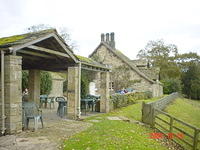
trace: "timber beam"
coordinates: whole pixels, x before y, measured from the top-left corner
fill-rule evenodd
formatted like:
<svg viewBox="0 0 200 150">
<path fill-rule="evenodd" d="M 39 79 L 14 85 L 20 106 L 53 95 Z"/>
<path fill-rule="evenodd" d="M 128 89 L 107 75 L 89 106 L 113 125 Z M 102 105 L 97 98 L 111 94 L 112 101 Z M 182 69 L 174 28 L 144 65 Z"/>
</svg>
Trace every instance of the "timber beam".
<svg viewBox="0 0 200 150">
<path fill-rule="evenodd" d="M 71 57 L 67 54 L 60 52 L 50 49 L 46 48 L 33 45 L 28 46 L 26 47 L 37 51 L 45 52 L 51 54 L 60 56 L 69 58 Z"/>
<path fill-rule="evenodd" d="M 41 57 L 47 58 L 54 59 L 54 57 L 49 55 L 36 52 L 33 52 L 29 50 L 20 50 L 16 52 L 20 53 L 30 55 Z"/>
</svg>

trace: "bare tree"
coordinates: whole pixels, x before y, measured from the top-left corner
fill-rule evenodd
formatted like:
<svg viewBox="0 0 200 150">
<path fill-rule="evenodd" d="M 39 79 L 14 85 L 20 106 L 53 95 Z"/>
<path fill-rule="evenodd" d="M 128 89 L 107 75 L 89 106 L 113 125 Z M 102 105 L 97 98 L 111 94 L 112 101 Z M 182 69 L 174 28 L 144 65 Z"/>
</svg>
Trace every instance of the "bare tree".
<svg viewBox="0 0 200 150">
<path fill-rule="evenodd" d="M 69 46 L 72 50 L 74 50 L 78 47 L 77 46 L 76 42 L 72 40 L 68 30 L 66 27 L 59 27 L 58 30 L 59 35 L 63 38 L 63 39 Z M 45 24 L 37 24 L 39 25 L 34 25 L 27 28 L 26 31 L 31 32 L 35 32 L 48 29 L 53 29 L 53 27 L 49 25 Z"/>
</svg>

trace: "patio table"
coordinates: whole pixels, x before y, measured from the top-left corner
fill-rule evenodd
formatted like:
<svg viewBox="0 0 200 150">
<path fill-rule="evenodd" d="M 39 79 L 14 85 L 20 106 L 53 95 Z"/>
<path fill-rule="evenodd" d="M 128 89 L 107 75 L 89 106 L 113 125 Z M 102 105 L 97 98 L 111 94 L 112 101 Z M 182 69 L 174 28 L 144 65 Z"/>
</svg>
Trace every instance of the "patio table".
<svg viewBox="0 0 200 150">
<path fill-rule="evenodd" d="M 62 118 L 66 115 L 67 109 L 67 102 L 64 97 L 56 97 L 56 102 L 58 102 L 59 106 L 58 104 L 57 115 L 60 116 Z"/>
<path fill-rule="evenodd" d="M 95 99 L 87 98 L 83 99 L 81 99 L 81 102 L 83 102 L 85 106 L 85 116 L 86 114 L 87 109 L 90 103 L 91 105 L 92 103 L 92 110 L 93 112 L 93 108 L 95 101 Z"/>
<path fill-rule="evenodd" d="M 40 108 L 44 106 L 42 105 L 45 104 L 45 106 L 43 107 L 47 108 L 47 101 L 48 95 L 40 95 Z"/>
</svg>

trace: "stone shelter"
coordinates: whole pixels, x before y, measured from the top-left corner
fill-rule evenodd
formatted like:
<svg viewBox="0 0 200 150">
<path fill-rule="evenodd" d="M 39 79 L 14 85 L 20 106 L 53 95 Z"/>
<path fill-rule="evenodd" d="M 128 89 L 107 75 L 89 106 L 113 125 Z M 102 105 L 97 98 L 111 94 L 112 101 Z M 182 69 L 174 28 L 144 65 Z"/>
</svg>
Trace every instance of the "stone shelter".
<svg viewBox="0 0 200 150">
<path fill-rule="evenodd" d="M 68 84 L 67 95 L 68 105 L 68 109 L 67 118 L 72 119 L 80 119 L 80 85 L 81 71 L 82 69 L 89 70 L 95 72 L 100 72 L 101 85 L 100 90 L 101 92 L 100 109 L 101 112 L 109 112 L 109 106 L 108 104 L 109 100 L 109 75 L 110 69 L 106 67 L 106 66 L 94 61 L 94 60 L 82 57 L 77 57 L 69 47 L 59 35 L 55 29 L 46 30 L 8 37 L 0 38 L 1 66 L 1 75 L 0 108 L 0 126 L 1 134 L 11 134 L 22 131 L 22 70 L 29 70 L 29 79 L 28 83 L 29 89 L 29 101 L 33 101 L 38 104 L 40 99 L 40 70 L 55 72 L 67 72 Z"/>
<path fill-rule="evenodd" d="M 138 91 L 148 91 L 152 92 L 153 97 L 161 96 L 163 93 L 163 87 L 161 83 L 159 81 L 159 68 L 155 68 L 150 66 L 150 65 L 147 61 L 143 60 L 132 60 L 130 59 L 120 51 L 116 49 L 115 44 L 115 39 L 113 31 L 112 33 L 101 34 L 101 41 L 100 43 L 94 51 L 88 56 L 91 58 L 97 61 L 102 64 L 103 64 L 112 68 L 111 70 L 112 70 L 120 66 L 125 66 L 129 69 L 130 75 L 130 79 L 133 80 L 138 81 L 140 82 L 133 83 L 130 87 Z M 111 85 L 115 84 L 111 77 Z M 127 88 L 129 87 L 125 87 L 123 88 Z"/>
</svg>

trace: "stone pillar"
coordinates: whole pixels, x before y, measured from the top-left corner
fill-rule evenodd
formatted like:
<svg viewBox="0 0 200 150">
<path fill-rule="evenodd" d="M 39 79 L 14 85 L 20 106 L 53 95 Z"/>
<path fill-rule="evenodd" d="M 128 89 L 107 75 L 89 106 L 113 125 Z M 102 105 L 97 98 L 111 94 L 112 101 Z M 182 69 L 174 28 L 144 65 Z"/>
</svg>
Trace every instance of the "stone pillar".
<svg viewBox="0 0 200 150">
<path fill-rule="evenodd" d="M 6 133 L 11 134 L 18 133 L 16 132 L 21 132 L 22 128 L 22 86 L 21 88 L 22 82 L 22 57 L 20 56 L 7 55 L 9 56 L 5 56 L 5 111 L 6 119 L 5 121 Z"/>
<path fill-rule="evenodd" d="M 80 64 L 79 66 L 69 67 L 68 68 L 68 91 L 67 89 L 68 93 L 68 106 L 67 115 L 69 119 L 79 119 L 80 117 L 80 90 L 81 74 L 81 69 Z"/>
<path fill-rule="evenodd" d="M 100 112 L 105 112 L 105 113 L 109 112 L 109 100 L 110 94 L 109 89 L 110 73 L 108 72 L 102 72 L 101 74 L 101 78 L 100 93 L 101 98 L 100 101 Z"/>
<path fill-rule="evenodd" d="M 28 87 L 29 93 L 29 101 L 34 101 L 39 107 L 40 99 L 40 70 L 29 70 L 29 76 L 28 83 L 29 89 Z"/>
</svg>

